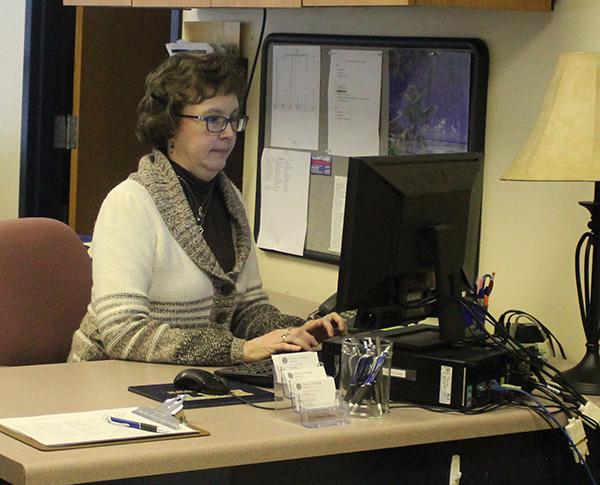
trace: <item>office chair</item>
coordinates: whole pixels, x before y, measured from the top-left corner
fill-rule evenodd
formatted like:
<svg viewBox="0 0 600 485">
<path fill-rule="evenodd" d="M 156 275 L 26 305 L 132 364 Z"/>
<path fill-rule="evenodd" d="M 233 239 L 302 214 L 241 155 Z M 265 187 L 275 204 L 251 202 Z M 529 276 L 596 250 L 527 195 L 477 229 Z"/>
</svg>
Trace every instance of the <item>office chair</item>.
<svg viewBox="0 0 600 485">
<path fill-rule="evenodd" d="M 69 226 L 57 220 L 45 218 L 21 218 L 0 221 L 0 365 L 7 366 L 65 362 L 70 348 L 72 334 L 78 327 L 91 297 L 91 260 L 78 236 Z"/>
</svg>

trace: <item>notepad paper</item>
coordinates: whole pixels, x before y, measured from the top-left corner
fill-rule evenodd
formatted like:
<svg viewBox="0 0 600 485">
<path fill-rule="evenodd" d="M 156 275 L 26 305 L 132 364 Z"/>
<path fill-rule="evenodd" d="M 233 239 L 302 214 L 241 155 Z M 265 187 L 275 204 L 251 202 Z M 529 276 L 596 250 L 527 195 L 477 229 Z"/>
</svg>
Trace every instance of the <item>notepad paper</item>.
<svg viewBox="0 0 600 485">
<path fill-rule="evenodd" d="M 155 433 L 109 423 L 106 417 L 115 416 L 151 424 L 159 424 L 132 413 L 135 407 L 130 408 L 108 409 L 84 412 L 0 419 L 1 426 L 33 440 L 44 446 L 51 447 L 62 447 L 85 444 L 165 437 L 176 435 L 198 434 L 198 431 L 182 424 L 177 429 L 169 430 L 164 433 Z"/>
</svg>

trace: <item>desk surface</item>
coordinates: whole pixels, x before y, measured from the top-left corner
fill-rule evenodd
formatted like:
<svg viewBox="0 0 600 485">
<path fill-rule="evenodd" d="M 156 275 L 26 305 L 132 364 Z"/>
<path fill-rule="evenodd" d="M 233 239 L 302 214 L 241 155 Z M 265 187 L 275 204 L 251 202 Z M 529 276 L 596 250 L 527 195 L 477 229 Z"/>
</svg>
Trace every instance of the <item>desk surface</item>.
<svg viewBox="0 0 600 485">
<path fill-rule="evenodd" d="M 319 429 L 303 429 L 293 411 L 268 411 L 240 405 L 186 411 L 189 421 L 210 431 L 211 435 L 207 437 L 47 452 L 40 451 L 0 433 L 0 477 L 13 483 L 67 483 L 124 478 L 141 475 L 154 475 L 276 461 L 473 438 L 544 429 L 548 426 L 533 413 L 524 409 L 504 409 L 481 415 L 442 414 L 418 409 L 393 409 L 388 417 L 375 420 L 352 419 L 351 425 Z M 179 366 L 119 361 L 100 361 L 83 363 L 1 368 L 2 398 L 0 402 L 0 417 L 8 417 L 82 411 L 96 409 L 157 404 L 150 400 L 127 391 L 129 385 L 167 383 L 184 367 Z"/>
</svg>

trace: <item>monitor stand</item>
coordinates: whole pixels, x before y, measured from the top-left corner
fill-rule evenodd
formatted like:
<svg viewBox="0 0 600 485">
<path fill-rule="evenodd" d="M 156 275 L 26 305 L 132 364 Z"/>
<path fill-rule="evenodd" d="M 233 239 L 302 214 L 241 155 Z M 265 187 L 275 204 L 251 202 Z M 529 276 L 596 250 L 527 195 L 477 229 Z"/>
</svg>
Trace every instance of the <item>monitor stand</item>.
<svg viewBox="0 0 600 485">
<path fill-rule="evenodd" d="M 422 352 L 450 346 L 447 341 L 442 340 L 440 334 L 438 326 L 427 324 L 416 324 L 396 329 L 384 330 L 382 334 L 393 343 L 394 348 Z"/>
</svg>

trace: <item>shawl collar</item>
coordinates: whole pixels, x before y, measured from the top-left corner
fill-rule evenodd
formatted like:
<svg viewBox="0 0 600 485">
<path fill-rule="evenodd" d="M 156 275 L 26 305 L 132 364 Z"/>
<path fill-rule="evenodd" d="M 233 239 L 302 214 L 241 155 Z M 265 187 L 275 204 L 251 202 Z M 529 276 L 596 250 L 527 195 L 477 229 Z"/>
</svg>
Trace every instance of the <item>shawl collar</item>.
<svg viewBox="0 0 600 485">
<path fill-rule="evenodd" d="M 225 204 L 231 216 L 232 224 L 232 234 L 235 253 L 235 263 L 231 273 L 225 274 L 205 240 L 200 231 L 175 172 L 165 155 L 159 150 L 155 150 L 150 154 L 145 156 L 140 160 L 137 172 L 131 174 L 129 178 L 141 184 L 150 194 L 162 218 L 172 235 L 182 248 L 200 269 L 207 273 L 214 283 L 219 282 L 235 283 L 237 276 L 243 269 L 250 252 L 250 231 L 244 207 L 237 192 L 232 183 L 224 173 L 220 172 L 217 176 L 217 183 L 223 194 Z"/>
</svg>

